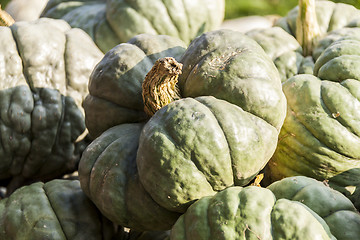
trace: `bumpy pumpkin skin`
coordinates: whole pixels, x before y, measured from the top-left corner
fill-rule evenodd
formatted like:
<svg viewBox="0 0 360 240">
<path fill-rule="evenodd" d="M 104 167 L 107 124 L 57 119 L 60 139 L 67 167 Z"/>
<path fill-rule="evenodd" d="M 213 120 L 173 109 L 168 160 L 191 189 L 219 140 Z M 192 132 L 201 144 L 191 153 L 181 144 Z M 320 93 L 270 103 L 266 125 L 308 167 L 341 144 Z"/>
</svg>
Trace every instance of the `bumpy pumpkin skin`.
<svg viewBox="0 0 360 240">
<path fill-rule="evenodd" d="M 319 42 L 318 46 L 325 49 L 315 62 L 314 75 L 297 75 L 284 82 L 283 89 L 288 101 L 288 109 L 287 116 L 280 134 L 278 146 L 268 166 L 268 173 L 273 181 L 287 176 L 302 175 L 310 176 L 320 180 L 329 180 L 329 184 L 336 189 L 344 193 L 354 202 L 356 207 L 360 208 L 360 164 L 359 160 L 360 146 L 359 112 L 360 108 L 359 98 L 360 100 L 359 87 L 360 73 L 357 66 L 360 62 L 359 52 L 360 42 L 358 37 L 360 29 L 345 28 L 331 33 L 325 38 Z M 347 30 L 349 34 L 344 34 Z M 328 48 L 324 47 L 329 44 Z"/>
<path fill-rule="evenodd" d="M 114 233 L 114 227 L 112 223 L 101 215 L 92 202 L 86 196 L 82 191 L 78 180 L 54 180 L 44 183 L 39 182 L 18 189 L 7 198 L 0 200 L 0 239 L 29 239 L 33 240 L 38 239 L 61 240 L 72 239 L 76 240 L 84 239 L 101 240 L 106 239 L 110 240 Z"/>
<path fill-rule="evenodd" d="M 126 43 L 120 44 L 109 51 L 93 70 L 89 80 L 89 93 L 84 101 L 83 105 L 85 112 L 85 117 L 86 125 L 92 138 L 96 138 L 103 132 L 111 127 L 125 123 L 139 122 L 146 121 L 147 117 L 144 111 L 144 106 L 142 98 L 142 83 L 146 75 L 150 70 L 157 59 L 169 56 L 179 60 L 180 56 L 184 53 L 186 46 L 184 42 L 176 38 L 164 35 L 140 34 Z"/>
<path fill-rule="evenodd" d="M 169 104 L 158 111 L 146 123 L 139 134 L 131 141 L 121 140 L 120 136 L 125 134 L 116 134 L 118 139 L 112 140 L 120 143 L 124 141 L 129 145 L 128 149 L 133 149 L 130 155 L 136 159 L 137 177 L 139 181 L 135 186 L 149 195 L 146 199 L 150 199 L 158 205 L 155 209 L 162 209 L 156 216 L 158 220 L 157 228 L 167 229 L 172 222 L 163 220 L 162 213 L 168 219 L 169 212 L 176 216 L 185 211 L 190 204 L 201 197 L 211 195 L 220 190 L 233 185 L 244 185 L 250 182 L 265 165 L 275 150 L 278 134 L 285 116 L 286 101 L 281 89 L 281 83 L 277 70 L 271 60 L 257 43 L 241 33 L 227 30 L 221 30 L 206 33 L 194 40 L 182 57 L 183 73 L 178 79 L 183 98 Z M 86 193 L 106 216 L 121 225 L 140 230 L 151 229 L 156 221 L 142 217 L 138 219 L 138 211 L 151 212 L 155 208 L 153 203 L 135 203 L 131 200 L 131 206 L 144 205 L 144 207 L 134 207 L 132 214 L 123 208 L 129 200 L 129 187 L 124 188 L 116 182 L 120 178 L 127 183 L 130 174 L 122 174 L 128 170 L 114 170 L 126 167 L 124 152 L 109 147 L 95 148 L 106 140 L 97 140 L 120 130 L 121 121 L 119 126 L 106 130 L 86 149 L 80 161 L 79 170 L 80 181 Z M 114 94 L 115 86 L 125 83 L 131 87 L 132 92 L 141 92 L 140 84 L 146 73 L 142 72 L 134 75 L 136 68 L 147 65 L 133 64 L 134 68 L 127 70 L 128 75 L 120 75 L 119 66 L 124 66 L 121 62 L 127 62 L 125 58 L 120 61 L 119 57 L 127 57 L 126 53 L 115 57 L 116 52 L 122 53 L 124 48 L 129 48 L 131 44 L 120 44 L 112 54 L 107 54 L 90 79 L 100 87 L 101 80 L 105 80 L 101 90 L 113 98 L 121 99 L 121 95 Z M 143 106 L 141 97 L 137 93 L 138 99 L 125 99 L 129 101 L 138 102 L 138 109 Z M 150 62 L 146 56 L 145 60 L 135 60 L 141 64 Z M 115 211 L 109 202 L 119 202 Z M 101 186 L 106 186 L 111 190 L 102 193 Z M 109 115 L 103 115 L 100 123 L 105 122 Z M 128 78 L 128 76 L 143 76 L 143 78 Z M 117 119 L 124 119 L 118 111 Z M 88 102 L 89 112 L 92 102 Z M 109 161 L 113 161 L 112 165 L 106 165 Z M 102 70 L 106 65 L 107 71 Z M 122 104 L 126 101 L 117 101 Z M 139 89 L 133 88 L 135 84 Z M 126 212 L 129 214 L 117 214 Z"/>
<path fill-rule="evenodd" d="M 0 27 L 0 54 L 4 61 L 0 61 L 0 122 L 1 130 L 0 159 L 0 179 L 18 178 L 35 179 L 48 179 L 75 169 L 80 157 L 80 153 L 84 147 L 78 142 L 85 130 L 84 114 L 81 104 L 87 93 L 87 82 L 92 69 L 103 55 L 86 33 L 79 29 L 72 29 L 64 20 L 43 19 L 32 22 L 17 22 L 10 27 Z"/>
<path fill-rule="evenodd" d="M 99 47 L 104 52 L 108 51 L 119 43 L 126 42 L 135 36 L 143 33 L 152 34 L 169 35 L 181 39 L 187 44 L 197 36 L 203 33 L 217 28 L 223 22 L 225 0 L 187 0 L 183 1 L 171 0 L 162 1 L 158 0 L 139 0 L 135 1 L 121 0 L 112 0 L 108 1 L 100 0 L 95 1 L 91 0 L 72 1 L 70 0 L 50 0 L 42 13 L 42 17 L 61 18 L 65 20 L 73 27 L 78 27 L 83 29 L 92 37 Z"/>
<path fill-rule="evenodd" d="M 267 188 L 261 188 L 253 186 L 247 187 L 230 187 L 210 197 L 205 197 L 199 200 L 189 207 L 186 213 L 179 218 L 171 230 L 170 240 L 191 239 L 287 239 L 315 239 L 341 239 L 356 239 L 359 235 L 360 215 L 348 198 L 312 178 L 300 177 L 287 178 L 274 183 Z"/>
<path fill-rule="evenodd" d="M 82 188 L 85 193 L 95 204 L 106 217 L 117 224 L 139 231 L 158 230 L 168 230 L 179 216 L 179 213 L 171 212 L 165 209 L 153 200 L 143 187 L 139 179 L 136 162 L 136 152 L 138 147 L 139 137 L 144 124 L 142 123 L 134 123 L 132 124 L 122 124 L 111 128 L 106 131 L 89 145 L 84 152 L 79 165 L 79 178 Z"/>
</svg>

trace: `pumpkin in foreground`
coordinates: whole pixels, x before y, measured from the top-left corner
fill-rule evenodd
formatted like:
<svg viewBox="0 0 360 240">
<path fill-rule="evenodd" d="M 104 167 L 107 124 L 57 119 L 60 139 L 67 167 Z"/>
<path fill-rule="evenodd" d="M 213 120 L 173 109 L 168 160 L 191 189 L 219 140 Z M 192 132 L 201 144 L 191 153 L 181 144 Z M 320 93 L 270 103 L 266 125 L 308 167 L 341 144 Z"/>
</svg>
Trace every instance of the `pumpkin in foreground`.
<svg viewBox="0 0 360 240">
<path fill-rule="evenodd" d="M 65 240 L 69 239 L 76 240 L 86 239 L 93 240 L 110 240 L 115 233 L 115 227 L 111 222 L 101 215 L 96 207 L 86 196 L 80 188 L 80 184 L 78 180 L 53 180 L 46 183 L 39 182 L 19 188 L 8 197 L 0 201 L 0 238 L 5 239 L 22 240 L 20 239 Z"/>
<path fill-rule="evenodd" d="M 73 27 L 77 27 L 86 31 L 103 52 L 106 52 L 120 43 L 126 42 L 135 36 L 144 33 L 150 34 L 169 35 L 181 39 L 188 44 L 192 40 L 197 36 L 205 32 L 216 29 L 223 22 L 225 0 L 186 0 L 182 1 L 174 0 L 168 0 L 164 1 L 156 0 L 127 1 L 121 0 L 84 0 L 78 1 L 60 0 L 50 0 L 42 13 L 42 17 L 56 18 L 65 20 Z"/>
<path fill-rule="evenodd" d="M 31 22 L 16 22 L 9 27 L 5 26 L 0 26 L 0 54 L 2 61 L 0 61 L 0 126 L 1 130 L 0 159 L 0 179 L 6 183 L 10 181 L 13 190 L 28 180 L 48 180 L 76 170 L 81 153 L 84 148 L 83 140 L 85 131 L 84 113 L 81 104 L 87 93 L 88 78 L 93 68 L 103 55 L 88 35 L 80 29 L 71 28 L 65 21 L 44 18 Z"/>
<path fill-rule="evenodd" d="M 351 201 L 341 194 L 320 182 L 310 178 L 300 176 L 284 179 L 274 183 L 266 188 L 253 186 L 243 187 L 233 186 L 215 194 L 215 195 L 202 198 L 190 206 L 186 212 L 177 221 L 171 231 L 170 240 L 195 240 L 226 239 L 230 240 L 237 239 L 286 239 L 290 240 L 297 239 L 331 239 L 346 240 L 357 239 L 360 234 L 360 216 Z"/>
<path fill-rule="evenodd" d="M 92 73 L 89 85 L 89 94 L 84 103 L 85 111 L 90 134 L 98 136 L 83 153 L 79 167 L 81 185 L 85 192 L 108 218 L 120 225 L 139 230 L 160 230 L 169 229 L 181 213 L 185 212 L 188 206 L 201 197 L 211 195 L 232 185 L 247 185 L 265 165 L 276 147 L 277 137 L 285 115 L 286 104 L 277 70 L 271 60 L 257 43 L 241 33 L 227 30 L 220 30 L 206 33 L 195 39 L 181 57 L 167 58 L 158 61 L 159 56 L 168 50 L 156 50 L 160 36 L 142 35 L 125 44 L 121 44 L 108 52 Z M 178 91 L 182 97 L 163 106 L 155 104 L 149 97 L 151 93 L 147 87 L 164 91 L 162 97 Z M 128 115 L 122 115 L 131 109 L 143 118 L 130 119 Z M 89 116 L 97 114 L 94 110 L 95 103 L 102 107 L 103 114 L 95 118 Z M 149 79 L 164 81 L 163 85 L 154 83 L 146 84 Z M 146 113 L 156 113 L 152 116 L 145 114 L 143 106 L 148 107 Z M 142 96 L 142 86 L 147 86 L 144 92 L 150 94 Z M 161 110 L 155 111 L 150 107 L 155 106 Z M 175 75 L 179 70 L 183 73 L 179 76 Z M 109 122 L 115 119 L 112 128 Z M 168 46 L 170 50 L 180 48 Z M 157 71 L 163 67 L 165 72 Z M 154 67 L 148 65 L 155 62 Z M 181 59 L 177 64 L 175 59 Z"/>
</svg>

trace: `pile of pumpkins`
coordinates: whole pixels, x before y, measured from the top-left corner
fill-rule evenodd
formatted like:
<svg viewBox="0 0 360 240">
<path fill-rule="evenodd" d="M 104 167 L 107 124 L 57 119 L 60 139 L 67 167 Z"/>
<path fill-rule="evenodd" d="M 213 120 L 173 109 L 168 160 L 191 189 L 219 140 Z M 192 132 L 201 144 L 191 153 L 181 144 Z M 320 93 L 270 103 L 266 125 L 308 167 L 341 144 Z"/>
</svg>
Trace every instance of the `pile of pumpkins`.
<svg viewBox="0 0 360 240">
<path fill-rule="evenodd" d="M 300 0 L 298 5 L 285 16 L 278 19 L 273 26 L 243 33 L 219 27 L 224 17 L 224 0 L 145 0 L 139 1 L 103 0 L 49 0 L 38 20 L 13 22 L 6 12 L 0 11 L 0 35 L 0 186 L 6 189 L 0 201 L 0 239 L 118 240 L 303 239 L 360 239 L 360 10 L 350 5 L 323 0 Z"/>
</svg>

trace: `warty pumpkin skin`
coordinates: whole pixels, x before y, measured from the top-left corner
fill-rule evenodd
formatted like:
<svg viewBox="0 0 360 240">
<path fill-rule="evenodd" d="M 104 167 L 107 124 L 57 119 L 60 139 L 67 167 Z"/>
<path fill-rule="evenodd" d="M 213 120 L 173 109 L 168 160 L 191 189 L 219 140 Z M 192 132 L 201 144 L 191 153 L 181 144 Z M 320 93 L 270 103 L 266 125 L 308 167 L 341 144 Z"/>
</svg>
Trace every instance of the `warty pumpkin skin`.
<svg viewBox="0 0 360 240">
<path fill-rule="evenodd" d="M 73 27 L 78 27 L 84 30 L 91 36 L 102 51 L 106 52 L 120 43 L 126 42 L 135 36 L 143 33 L 152 34 L 169 35 L 181 39 L 187 44 L 197 36 L 203 33 L 217 28 L 223 22 L 225 0 L 187 0 L 183 1 L 171 0 L 162 1 L 158 0 L 138 0 L 134 1 L 122 0 L 99 0 L 95 1 L 91 0 L 82 0 L 78 1 L 64 0 L 50 0 L 42 13 L 42 17 L 59 18 L 66 20 Z"/>
<path fill-rule="evenodd" d="M 196 239 L 196 240 L 219 239 L 314 239 L 355 239 L 359 236 L 360 216 L 351 202 L 340 193 L 313 179 L 299 176 L 294 178 L 288 178 L 274 183 L 267 188 L 262 188 L 254 186 L 242 187 L 237 186 L 228 188 L 211 196 L 202 198 L 190 206 L 186 212 L 177 221 L 171 231 L 170 240 Z"/>
<path fill-rule="evenodd" d="M 80 180 L 86 193 L 106 216 L 121 225 L 140 230 L 151 230 L 156 221 L 150 218 L 139 217 L 138 212 L 148 212 L 166 225 L 155 224 L 157 229 L 168 229 L 173 222 L 161 220 L 160 211 L 157 215 L 152 213 L 155 204 L 167 218 L 176 219 L 192 202 L 204 196 L 212 195 L 216 192 L 232 185 L 244 185 L 250 182 L 265 165 L 276 147 L 277 137 L 285 115 L 286 101 L 281 89 L 281 82 L 277 71 L 271 60 L 257 43 L 241 33 L 227 30 L 219 30 L 206 33 L 195 39 L 179 60 L 183 65 L 183 72 L 179 77 L 179 86 L 183 98 L 170 103 L 151 116 L 130 140 L 125 140 L 125 134 L 120 133 L 121 129 L 130 128 L 131 122 L 123 122 L 105 131 L 88 146 L 81 159 L 79 167 Z M 103 82 L 103 87 L 112 99 L 120 99 L 123 93 L 118 95 L 114 87 L 124 81 L 129 86 L 138 86 L 138 91 L 133 87 L 131 92 L 141 93 L 141 83 L 147 74 L 141 71 L 136 74 L 135 69 L 146 69 L 148 58 L 136 60 L 135 67 L 123 72 L 118 70 L 121 62 L 117 56 L 112 54 L 123 52 L 122 48 L 128 48 L 130 44 L 120 44 L 111 54 L 107 54 L 94 70 L 90 81 L 99 85 Z M 125 184 L 130 176 L 136 176 L 136 185 L 151 203 L 129 201 L 131 188 Z M 127 99 L 138 103 L 136 107 L 141 111 L 144 106 L 141 99 Z M 124 214 L 124 207 L 132 206 L 132 214 Z M 113 134 L 112 143 L 100 139 Z M 85 106 L 86 112 L 92 110 L 90 100 Z M 105 186 L 113 190 L 103 191 L 100 186 Z M 119 203 L 115 207 L 108 204 L 115 201 Z M 126 144 L 130 152 L 122 150 Z M 120 110 L 117 118 L 123 119 Z M 134 163 L 129 164 L 129 155 Z M 139 76 L 139 78 L 127 78 L 131 76 Z M 128 166 L 133 166 L 131 173 Z M 107 145 L 100 148 L 101 143 Z M 118 55 L 125 58 L 126 54 Z M 92 91 L 90 82 L 90 95 Z M 99 125 L 104 121 L 98 121 Z"/>
<path fill-rule="evenodd" d="M 9 239 L 16 240 L 21 240 L 25 239 L 32 240 L 40 239 L 45 240 L 64 240 L 68 239 L 77 240 L 85 239 L 94 240 L 110 240 L 115 233 L 115 228 L 113 224 L 103 216 L 99 212 L 95 206 L 86 196 L 82 191 L 78 180 L 53 180 L 46 183 L 39 182 L 19 188 L 8 197 L 0 201 L 0 238 L 5 240 Z"/>
<path fill-rule="evenodd" d="M 359 142 L 359 95 L 358 90 L 360 77 L 358 67 L 359 59 L 360 28 L 343 28 L 332 31 L 319 41 L 313 51 L 314 67 L 313 74 L 295 75 L 283 83 L 283 90 L 287 98 L 288 105 L 287 116 L 279 136 L 279 142 L 277 148 L 267 168 L 268 176 L 274 181 L 288 176 L 305 175 L 321 180 L 329 180 L 329 185 L 342 192 L 352 200 L 357 208 L 360 208 L 360 167 L 358 146 Z"/>
<path fill-rule="evenodd" d="M 9 27 L 0 27 L 0 51 L 3 61 L 0 61 L 0 123 L 1 129 L 0 160 L 0 179 L 31 179 L 49 179 L 75 170 L 84 147 L 81 141 L 84 137 L 85 128 L 84 115 L 81 103 L 87 93 L 87 82 L 92 69 L 96 63 L 103 55 L 86 33 L 79 29 L 72 29 L 64 20 L 43 19 L 32 22 L 17 22 Z"/>
</svg>

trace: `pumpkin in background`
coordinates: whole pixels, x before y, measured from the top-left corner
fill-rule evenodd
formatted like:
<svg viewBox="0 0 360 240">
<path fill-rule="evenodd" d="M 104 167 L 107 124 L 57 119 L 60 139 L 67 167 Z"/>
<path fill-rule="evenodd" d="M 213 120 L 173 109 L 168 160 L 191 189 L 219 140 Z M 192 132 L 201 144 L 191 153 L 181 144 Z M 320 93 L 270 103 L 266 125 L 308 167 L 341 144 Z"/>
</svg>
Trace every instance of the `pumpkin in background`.
<svg viewBox="0 0 360 240">
<path fill-rule="evenodd" d="M 358 238 L 360 231 L 360 215 L 350 201 L 340 193 L 311 178 L 301 177 L 283 179 L 274 183 L 267 188 L 252 186 L 242 188 L 237 186 L 228 188 L 212 196 L 202 198 L 189 207 L 187 211 L 177 221 L 171 231 L 170 240 L 195 240 L 220 239 L 229 240 L 241 238 L 247 239 L 328 239 L 349 240 Z"/>
<path fill-rule="evenodd" d="M 5 11 L 7 12 L 13 17 L 15 21 L 33 21 L 39 18 L 41 13 L 45 7 L 48 1 L 49 0 L 11 0 L 6 6 Z"/>
<path fill-rule="evenodd" d="M 212 195 L 225 188 L 234 185 L 244 185 L 250 182 L 265 165 L 273 153 L 285 114 L 286 103 L 281 88 L 281 82 L 277 71 L 271 60 L 257 43 L 239 32 L 227 30 L 219 30 L 203 34 L 192 42 L 185 52 L 182 45 L 159 44 L 159 41 L 171 38 L 157 35 L 141 35 L 124 44 L 120 44 L 107 53 L 94 70 L 90 78 L 89 87 L 89 94 L 84 103 L 89 133 L 96 138 L 83 153 L 79 166 L 79 176 L 83 190 L 102 212 L 106 216 L 117 224 L 137 230 L 165 230 L 170 228 L 180 214 L 184 212 L 191 203 L 204 196 Z M 165 99 L 166 106 L 158 105 L 158 111 L 149 110 L 153 103 L 146 93 L 161 92 L 163 97 L 174 93 L 177 79 L 182 98 L 172 101 Z M 130 118 L 129 109 L 137 114 L 134 118 Z M 144 107 L 147 113 L 156 112 L 153 116 L 145 114 Z M 102 108 L 103 114 L 97 114 L 97 110 Z M 99 115 L 91 120 L 90 115 Z M 157 59 L 162 56 L 174 57 Z M 167 45 L 167 49 L 159 48 Z M 181 64 L 174 60 L 180 59 Z M 178 77 L 179 70 L 183 73 Z M 148 91 L 153 88 L 158 90 Z"/>
<path fill-rule="evenodd" d="M 11 188 L 14 189 L 29 180 L 48 180 L 76 170 L 84 144 L 85 125 L 83 109 L 81 105 L 87 93 L 88 78 L 93 68 L 103 55 L 86 33 L 79 29 L 71 28 L 65 21 L 44 18 L 31 22 L 17 22 L 9 27 L 0 27 L 0 86 L 0 126 L 1 130 L 0 159 L 0 179 L 6 182 L 10 181 Z"/>
<path fill-rule="evenodd" d="M 120 43 L 126 42 L 136 35 L 144 33 L 166 35 L 173 36 L 181 39 L 187 44 L 197 36 L 203 33 L 217 28 L 223 22 L 225 0 L 188 0 L 184 1 L 170 0 L 163 1 L 157 0 L 139 0 L 135 1 L 117 0 L 82 0 L 78 1 L 64 0 L 50 0 L 42 13 L 42 17 L 59 18 L 64 19 L 73 27 L 78 27 L 84 30 L 91 36 L 102 51 L 106 52 Z"/>
<path fill-rule="evenodd" d="M 68 239 L 77 240 L 85 239 L 94 240 L 110 240 L 115 234 L 115 226 L 111 222 L 101 215 L 93 203 L 88 199 L 80 188 L 80 184 L 78 180 L 53 180 L 46 183 L 39 182 L 24 186 L 16 190 L 7 198 L 0 200 L 0 238 L 17 240 L 24 239 L 51 239 L 64 240 Z"/>
<path fill-rule="evenodd" d="M 293 60 L 288 62 L 294 65 L 282 65 L 284 69 L 294 69 L 291 74 L 285 75 L 291 78 L 283 82 L 283 90 L 286 96 L 288 105 L 287 110 L 287 115 L 279 136 L 278 146 L 266 169 L 267 175 L 271 182 L 287 177 L 297 175 L 304 175 L 321 180 L 328 180 L 330 186 L 342 192 L 352 200 L 357 208 L 360 209 L 360 128 L 360 104 L 359 83 L 360 77 L 358 67 L 360 63 L 359 53 L 360 43 L 360 29 L 356 27 L 342 27 L 347 24 L 351 25 L 359 15 L 359 11 L 351 6 L 341 4 L 337 5 L 326 1 L 316 1 L 316 13 L 323 11 L 323 17 L 318 17 L 319 24 L 317 40 L 314 44 L 311 55 L 306 55 L 292 52 Z M 309 65 L 306 72 L 299 72 L 301 59 L 305 57 L 314 63 Z M 293 28 L 294 16 L 295 12 L 291 11 L 287 18 L 288 26 Z M 348 15 L 340 14 L 340 9 L 344 12 L 349 11 L 353 14 Z M 280 46 L 280 41 L 272 40 Z M 329 5 L 331 10 L 325 11 Z M 326 34 L 326 30 L 332 30 Z"/>
<path fill-rule="evenodd" d="M 255 40 L 260 44 L 273 60 L 279 71 L 282 81 L 285 81 L 296 74 L 311 73 L 314 66 L 314 62 L 319 56 L 323 49 L 319 49 L 310 56 L 304 54 L 301 46 L 296 39 L 296 20 L 299 7 L 297 6 L 290 11 L 286 16 L 278 19 L 275 23 L 275 27 L 262 29 L 255 29 L 246 33 L 249 36 Z M 351 5 L 321 0 L 323 1 L 317 1 L 315 8 L 316 16 L 319 27 L 319 34 L 324 37 L 328 31 L 329 32 L 346 27 L 355 27 L 360 21 L 360 11 Z"/>
</svg>

